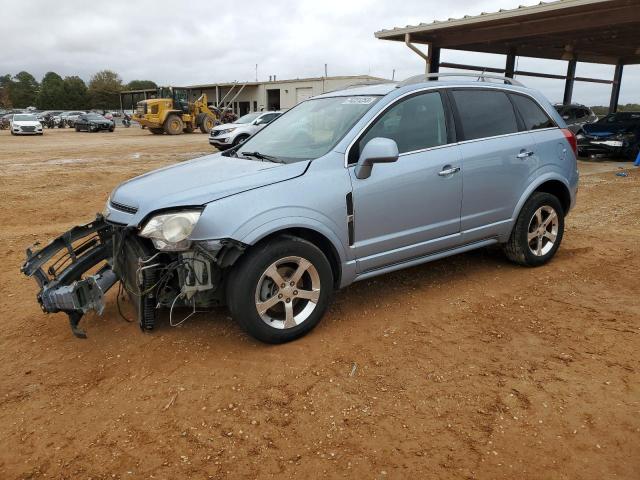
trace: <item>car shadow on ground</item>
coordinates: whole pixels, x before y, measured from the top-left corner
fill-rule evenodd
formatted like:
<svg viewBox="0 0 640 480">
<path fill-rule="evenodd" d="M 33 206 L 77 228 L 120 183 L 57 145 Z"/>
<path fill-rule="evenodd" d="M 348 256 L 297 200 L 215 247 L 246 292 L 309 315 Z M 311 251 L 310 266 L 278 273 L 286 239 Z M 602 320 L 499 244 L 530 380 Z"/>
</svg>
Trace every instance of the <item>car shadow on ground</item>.
<svg viewBox="0 0 640 480">
<path fill-rule="evenodd" d="M 332 324 L 347 321 L 356 320 L 362 308 L 371 308 L 371 302 L 382 305 L 402 302 L 405 290 L 419 291 L 420 295 L 428 295 L 444 286 L 451 292 L 456 292 L 460 283 L 475 275 L 490 274 L 509 269 L 527 269 L 510 263 L 504 256 L 500 247 L 492 246 L 468 252 L 390 273 L 355 283 L 335 293 L 333 302 L 329 307 L 326 316 L 331 318 Z M 144 333 L 151 335 L 169 335 L 173 338 L 194 336 L 200 338 L 205 335 L 211 339 L 235 337 L 245 344 L 247 339 L 258 345 L 264 345 L 260 342 L 252 339 L 233 321 L 227 307 L 217 307 L 206 310 L 199 310 L 188 318 L 194 311 L 191 307 L 174 308 L 171 318 L 174 324 L 181 323 L 177 326 L 171 326 L 170 321 L 169 309 L 161 309 L 154 331 Z M 133 309 L 127 304 L 125 315 L 133 319 Z M 118 312 L 114 309 L 114 314 L 118 317 Z"/>
</svg>

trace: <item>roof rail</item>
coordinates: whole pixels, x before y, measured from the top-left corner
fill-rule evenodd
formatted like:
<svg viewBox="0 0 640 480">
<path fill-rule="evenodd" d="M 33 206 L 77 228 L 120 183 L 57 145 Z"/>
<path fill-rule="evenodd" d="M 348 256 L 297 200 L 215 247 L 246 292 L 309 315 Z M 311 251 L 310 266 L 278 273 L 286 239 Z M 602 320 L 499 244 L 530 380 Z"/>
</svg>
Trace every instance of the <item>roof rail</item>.
<svg viewBox="0 0 640 480">
<path fill-rule="evenodd" d="M 457 77 L 476 78 L 477 81 L 482 82 L 497 83 L 489 80 L 498 80 L 506 84 L 517 86 L 524 86 L 523 84 L 513 78 L 491 74 L 487 74 L 483 72 L 477 74 L 475 73 L 453 73 L 449 72 L 443 73 L 437 72 L 439 73 L 434 73 L 412 76 L 397 84 L 396 88 L 398 88 L 418 83 L 422 83 L 433 79 L 437 79 L 441 77 Z"/>
</svg>

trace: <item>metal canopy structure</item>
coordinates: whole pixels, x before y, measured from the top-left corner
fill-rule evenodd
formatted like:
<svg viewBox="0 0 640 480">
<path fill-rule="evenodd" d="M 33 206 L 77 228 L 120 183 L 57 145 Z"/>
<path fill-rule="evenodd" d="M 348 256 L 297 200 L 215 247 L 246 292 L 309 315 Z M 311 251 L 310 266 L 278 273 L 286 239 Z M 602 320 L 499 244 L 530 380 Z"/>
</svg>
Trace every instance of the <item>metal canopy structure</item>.
<svg viewBox="0 0 640 480">
<path fill-rule="evenodd" d="M 376 38 L 402 42 L 426 60 L 426 72 L 437 72 L 442 67 L 502 73 L 509 77 L 516 75 L 561 79 L 565 80 L 564 103 L 571 103 L 574 81 L 582 81 L 612 84 L 610 112 L 617 109 L 623 65 L 640 64 L 640 0 L 560 0 L 536 5 L 460 18 L 375 32 Z M 507 55 L 505 69 L 440 62 L 440 52 L 443 48 L 448 49 Z M 521 71 L 515 70 L 516 56 L 561 60 L 568 60 L 567 75 Z M 577 61 L 616 65 L 613 81 L 575 76 Z M 428 53 L 424 53 L 415 44 L 428 44 Z"/>
</svg>

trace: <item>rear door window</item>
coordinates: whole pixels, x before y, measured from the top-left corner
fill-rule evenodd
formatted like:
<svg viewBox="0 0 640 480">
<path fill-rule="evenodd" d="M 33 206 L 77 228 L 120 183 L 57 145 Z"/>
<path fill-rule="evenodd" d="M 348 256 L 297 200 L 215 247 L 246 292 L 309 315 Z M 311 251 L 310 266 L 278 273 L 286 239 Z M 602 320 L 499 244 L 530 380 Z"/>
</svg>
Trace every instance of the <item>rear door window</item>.
<svg viewBox="0 0 640 480">
<path fill-rule="evenodd" d="M 510 96 L 519 112 L 524 122 L 526 130 L 534 130 L 553 127 L 555 126 L 549 117 L 539 105 L 532 99 L 523 95 L 511 94 Z"/>
<path fill-rule="evenodd" d="M 514 133 L 519 131 L 515 113 L 512 103 L 504 92 L 479 89 L 468 90 L 453 90 L 451 93 L 455 102 L 461 126 L 463 140 L 471 140 Z"/>
</svg>

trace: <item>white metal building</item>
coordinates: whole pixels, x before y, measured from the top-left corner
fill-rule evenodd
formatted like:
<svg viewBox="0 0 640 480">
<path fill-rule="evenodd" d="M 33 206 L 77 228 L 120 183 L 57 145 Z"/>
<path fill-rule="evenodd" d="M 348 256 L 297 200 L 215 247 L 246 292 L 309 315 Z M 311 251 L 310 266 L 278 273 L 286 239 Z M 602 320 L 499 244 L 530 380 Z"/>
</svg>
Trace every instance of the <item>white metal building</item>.
<svg viewBox="0 0 640 480">
<path fill-rule="evenodd" d="M 285 110 L 308 98 L 327 92 L 341 89 L 352 85 L 383 82 L 387 80 L 367 75 L 360 75 L 356 76 L 343 76 L 308 78 L 284 80 L 271 80 L 266 82 L 226 83 L 187 86 L 195 97 L 206 92 L 209 102 L 223 106 L 230 106 L 236 114 L 241 115 L 254 111 L 271 110 Z"/>
</svg>

